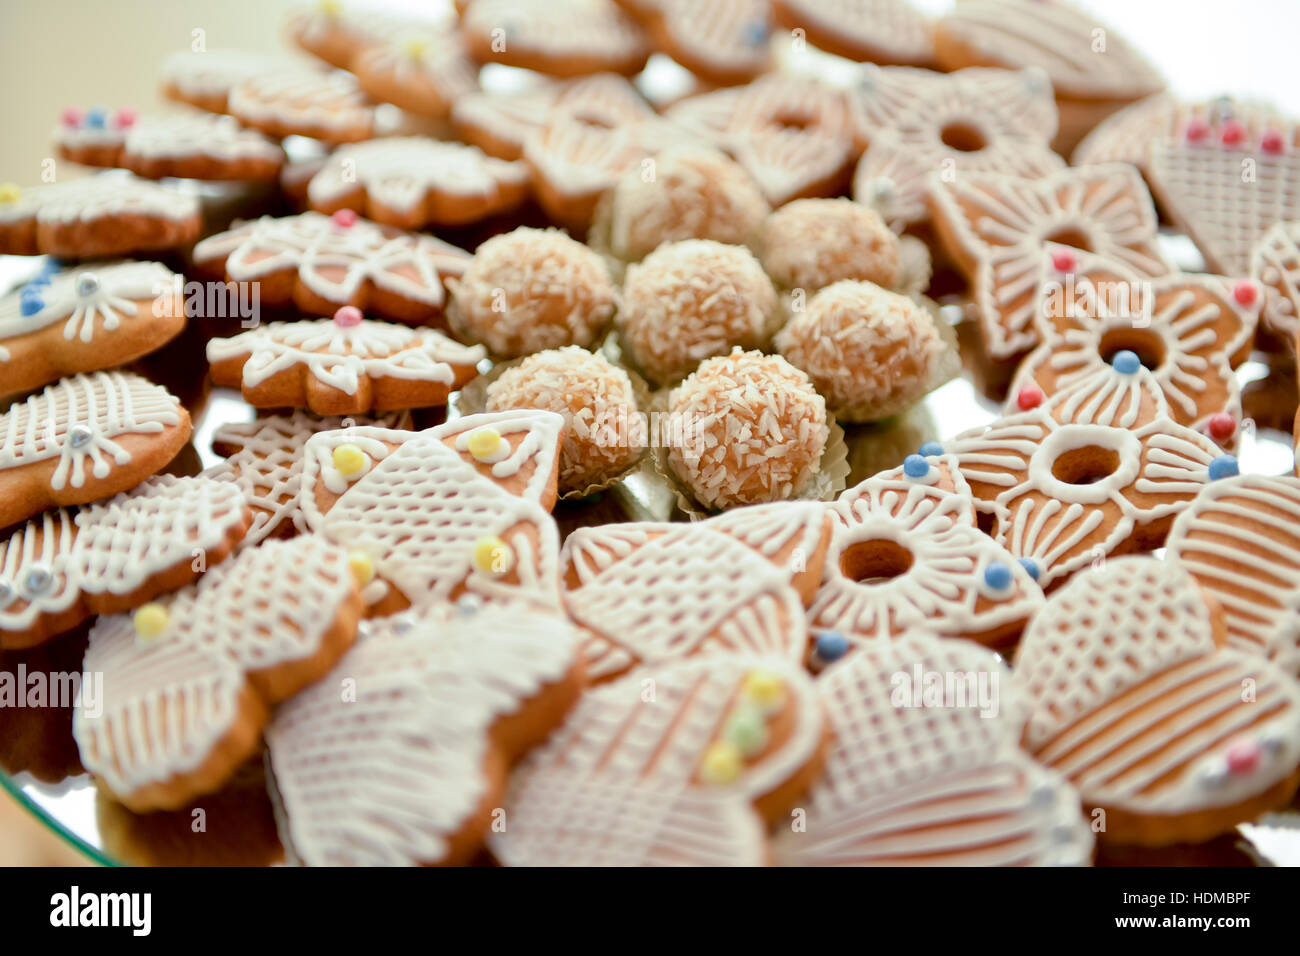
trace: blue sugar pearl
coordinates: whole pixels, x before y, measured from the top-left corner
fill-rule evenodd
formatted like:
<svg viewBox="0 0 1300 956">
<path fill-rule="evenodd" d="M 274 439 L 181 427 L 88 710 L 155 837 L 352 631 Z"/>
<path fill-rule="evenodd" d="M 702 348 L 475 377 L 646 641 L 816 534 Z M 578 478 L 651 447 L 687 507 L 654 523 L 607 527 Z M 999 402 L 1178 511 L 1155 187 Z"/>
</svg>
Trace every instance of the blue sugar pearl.
<svg viewBox="0 0 1300 956">
<path fill-rule="evenodd" d="M 766 44 L 768 37 L 768 28 L 766 22 L 755 20 L 748 23 L 745 28 L 745 38 L 749 46 L 758 47 Z"/>
<path fill-rule="evenodd" d="M 103 129 L 106 124 L 106 111 L 101 107 L 96 107 L 87 111 L 85 115 L 84 124 L 87 128 L 96 129 Z"/>
<path fill-rule="evenodd" d="M 815 646 L 815 653 L 818 659 L 825 663 L 830 663 L 844 656 L 848 649 L 847 639 L 837 631 L 825 631 L 818 635 Z"/>
<path fill-rule="evenodd" d="M 1237 459 L 1233 456 L 1225 455 L 1214 459 L 1209 465 L 1208 472 L 1210 480 L 1217 480 L 1238 475 L 1239 469 Z"/>
<path fill-rule="evenodd" d="M 1038 563 L 1034 560 L 1030 558 L 1018 558 L 1020 564 L 1033 580 L 1037 581 L 1039 577 L 1040 571 Z"/>
<path fill-rule="evenodd" d="M 903 466 L 905 475 L 910 478 L 917 479 L 923 478 L 930 472 L 930 466 L 927 460 L 919 454 L 914 454 L 906 456 Z"/>
<path fill-rule="evenodd" d="M 1010 567 L 1000 562 L 992 562 L 986 568 L 984 574 L 985 584 L 990 588 L 997 591 L 1005 590 L 1012 585 L 1012 572 Z"/>
<path fill-rule="evenodd" d="M 943 449 L 940 443 L 933 441 L 929 441 L 922 444 L 918 450 L 920 455 L 926 457 L 931 457 L 938 456 L 943 454 Z"/>
<path fill-rule="evenodd" d="M 1112 360 L 1112 365 L 1115 370 L 1122 374 L 1135 374 L 1141 367 L 1141 363 L 1137 354 L 1129 350 L 1121 350 L 1115 354 Z"/>
<path fill-rule="evenodd" d="M 30 293 L 25 289 L 20 299 L 20 307 L 21 315 L 25 317 L 30 317 L 35 315 L 41 311 L 44 307 L 44 302 L 40 295 L 33 290 Z"/>
</svg>

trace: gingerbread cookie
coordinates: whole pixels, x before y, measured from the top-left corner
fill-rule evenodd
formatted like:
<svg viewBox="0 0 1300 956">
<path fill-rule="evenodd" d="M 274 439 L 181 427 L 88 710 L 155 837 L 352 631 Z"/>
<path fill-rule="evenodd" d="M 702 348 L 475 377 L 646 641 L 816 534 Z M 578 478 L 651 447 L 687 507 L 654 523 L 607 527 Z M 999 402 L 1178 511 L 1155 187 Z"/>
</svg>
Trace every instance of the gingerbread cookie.
<svg viewBox="0 0 1300 956">
<path fill-rule="evenodd" d="M 150 262 L 115 262 L 60 270 L 51 260 L 53 266 L 0 300 L 0 397 L 18 396 L 64 376 L 123 365 L 159 348 L 176 336 L 185 327 L 185 307 L 176 286 L 182 279 L 161 264 Z"/>
<path fill-rule="evenodd" d="M 1171 271 L 1156 243 L 1156 214 L 1145 185 L 1132 167 L 1117 164 L 1063 170 L 1034 180 L 992 173 L 967 173 L 949 183 L 939 174 L 932 175 L 930 197 L 935 226 L 950 253 L 971 278 L 985 352 L 996 359 L 1012 359 L 1038 343 L 1034 314 L 1044 241 L 1052 241 L 1112 258 L 1147 278 Z"/>
<path fill-rule="evenodd" d="M 1175 521 L 1167 540 L 1166 559 L 1185 567 L 1224 612 L 1228 645 L 1248 653 L 1267 657 L 1292 674 L 1300 674 L 1300 629 L 1297 625 L 1297 595 L 1300 591 L 1300 536 L 1296 532 L 1300 509 L 1300 480 L 1292 476 L 1239 475 L 1208 485 Z"/>
<path fill-rule="evenodd" d="M 191 437 L 189 412 L 166 390 L 132 373 L 97 372 L 60 380 L 0 415 L 0 487 L 0 527 L 16 524 L 47 508 L 88 503 L 129 489 L 166 466 Z"/>
<path fill-rule="evenodd" d="M 826 728 L 815 688 L 810 678 L 787 660 L 748 653 L 722 653 L 651 665 L 587 692 L 557 732 L 514 770 L 503 806 L 509 825 L 488 837 L 489 850 L 504 865 L 644 866 L 649 865 L 761 865 L 768 861 L 766 825 L 788 810 L 820 768 Z"/>
<path fill-rule="evenodd" d="M 665 115 L 694 135 L 727 151 L 749 172 L 773 207 L 797 198 L 838 195 L 846 183 L 854 152 L 851 114 L 847 94 L 812 78 L 784 74 L 759 77 L 748 85 L 693 96 L 670 107 Z"/>
<path fill-rule="evenodd" d="M 152 478 L 131 491 L 75 512 L 57 508 L 27 522 L 0 544 L 0 646 L 9 649 L 30 647 L 72 629 L 92 616 L 123 613 L 194 581 L 203 571 L 225 559 L 249 529 L 252 516 L 238 488 L 203 477 L 179 478 L 164 475 Z"/>
<path fill-rule="evenodd" d="M 445 119 L 455 103 L 478 89 L 477 67 L 466 53 L 458 37 L 443 27 L 416 31 L 362 49 L 356 54 L 350 67 L 357 77 L 361 88 L 374 99 L 395 105 L 411 113 L 436 119 Z"/>
<path fill-rule="evenodd" d="M 1047 589 L 1095 561 L 1126 552 L 1160 547 L 1174 518 L 1208 482 L 1237 473 L 1237 459 L 1223 454 L 1212 440 L 1172 420 L 1157 380 L 1130 352 L 1120 352 L 1113 361 L 1031 409 L 999 419 L 987 427 L 924 448 L 925 454 L 951 454 L 970 486 L 978 510 L 994 516 L 993 536 L 1016 557 L 1034 560 L 1039 570 L 1037 581 Z"/>
<path fill-rule="evenodd" d="M 912 66 L 930 66 L 935 61 L 933 23 L 906 0 L 772 0 L 772 14 L 776 22 L 786 29 L 802 31 L 801 36 L 822 50 L 853 60 Z"/>
<path fill-rule="evenodd" d="M 241 388 L 245 400 L 256 407 L 306 407 L 321 415 L 355 414 L 444 405 L 449 395 L 477 375 L 477 364 L 487 356 L 482 346 L 464 346 L 432 329 L 410 327 L 365 319 L 356 307 L 342 306 L 331 319 L 268 323 L 226 339 L 211 339 L 206 351 L 214 384 Z"/>
<path fill-rule="evenodd" d="M 362 220 L 345 208 L 328 217 L 314 212 L 281 218 L 264 217 L 210 237 L 194 246 L 193 261 L 200 270 L 238 282 L 257 282 L 262 305 L 274 307 L 294 306 L 304 314 L 328 314 L 347 304 L 373 316 L 419 325 L 442 325 L 448 277 L 461 275 L 469 261 L 469 253 L 430 236 L 415 235 Z"/>
<path fill-rule="evenodd" d="M 472 57 L 483 63 L 499 63 L 561 77 L 571 77 L 606 71 L 631 76 L 641 71 L 650 52 L 641 28 L 609 0 L 551 0 L 544 5 L 518 0 L 476 0 L 461 14 L 460 32 Z"/>
<path fill-rule="evenodd" d="M 561 554 L 565 606 L 572 619 L 592 633 L 583 650 L 587 672 L 594 681 L 608 681 L 642 665 L 662 665 L 677 658 L 739 653 L 773 655 L 798 664 L 805 659 L 809 636 L 803 606 L 812 595 L 831 538 L 831 520 L 820 505 L 809 503 L 786 503 L 738 509 L 707 521 L 681 524 L 639 522 L 579 528 L 568 536 Z"/>
<path fill-rule="evenodd" d="M 361 90 L 354 76 L 342 73 L 323 73 L 307 70 L 285 70 L 249 78 L 231 89 L 228 98 L 228 110 L 240 123 L 273 137 L 305 136 L 331 144 L 355 143 L 378 135 L 375 105 Z"/>
<path fill-rule="evenodd" d="M 1125 349 L 1154 374 L 1174 421 L 1209 434 L 1216 442 L 1227 445 L 1241 419 L 1240 391 L 1233 369 L 1248 357 L 1262 297 L 1249 281 L 1232 282 L 1219 277 L 1178 273 L 1151 280 L 1103 257 L 1047 243 L 1037 311 L 1042 343 L 1022 363 L 1010 388 L 1006 411 L 1011 414 L 1096 373 Z"/>
<path fill-rule="evenodd" d="M 1015 681 L 1031 703 L 1023 744 L 1038 761 L 1064 775 L 1079 791 L 1103 842 L 1152 846 L 1204 841 L 1289 802 L 1300 778 L 1300 684 L 1264 659 L 1222 646 L 1222 625 L 1189 574 L 1176 563 L 1134 556 L 1082 573 L 1053 598 L 1027 629 L 1015 661 Z"/>
<path fill-rule="evenodd" d="M 244 129 L 232 117 L 175 113 L 140 116 L 131 108 L 118 109 L 110 115 L 101 109 L 84 110 L 67 108 L 53 136 L 58 156 L 83 165 L 124 168 L 147 179 L 186 178 L 209 180 L 263 181 L 276 179 L 285 160 L 283 149 L 255 131 Z"/>
<path fill-rule="evenodd" d="M 1300 221 L 1278 222 L 1265 233 L 1256 244 L 1251 255 L 1250 276 L 1264 287 L 1266 294 L 1260 321 L 1286 343 L 1295 343 L 1300 332 Z"/>
<path fill-rule="evenodd" d="M 273 541 L 243 551 L 209 571 L 195 584 L 127 615 L 100 618 L 91 632 L 83 669 L 102 676 L 103 696 L 97 711 L 79 705 L 74 715 L 74 731 L 83 764 L 104 790 L 136 813 L 178 808 L 221 787 L 235 770 L 257 752 L 270 708 L 326 675 L 353 642 L 362 605 L 347 551 L 311 535 L 285 542 Z"/>
<path fill-rule="evenodd" d="M 313 210 L 329 214 L 346 209 L 355 210 L 380 223 L 406 229 L 467 224 L 517 207 L 526 197 L 530 175 L 525 165 L 490 158 L 474 147 L 416 137 L 394 137 L 342 147 L 334 152 L 308 185 L 307 198 Z"/>
<path fill-rule="evenodd" d="M 865 65 L 852 97 L 861 139 L 868 145 L 855 169 L 852 194 L 857 201 L 875 207 L 896 231 L 927 221 L 930 175 L 937 170 L 949 182 L 970 172 L 993 172 L 1033 179 L 1059 170 L 1066 164 L 1049 146 L 1058 123 L 1051 85 L 1041 70 L 964 69 L 948 75 L 901 67 L 883 68 Z"/>
<path fill-rule="evenodd" d="M 649 0 L 642 4 L 644 26 L 656 49 L 670 57 L 709 85 L 724 86 L 745 83 L 768 71 L 772 65 L 770 14 L 768 0 L 716 0 L 705 5 L 688 0 Z"/>
<path fill-rule="evenodd" d="M 582 690 L 577 630 L 561 616 L 517 605 L 462 614 L 363 623 L 361 639 L 326 678 L 279 709 L 266 734 L 281 836 L 292 860 L 305 865 L 445 865 L 469 862 L 493 823 L 505 785 L 507 768 L 562 721 Z"/>
<path fill-rule="evenodd" d="M 215 480 L 230 482 L 238 487 L 251 510 L 252 522 L 240 544 L 244 546 L 254 545 L 269 537 L 287 537 L 307 529 L 298 504 L 305 441 L 315 433 L 353 427 L 376 427 L 407 430 L 411 424 L 410 413 L 396 413 L 379 418 L 361 417 L 355 418 L 319 417 L 303 411 L 295 411 L 291 414 L 260 417 L 250 423 L 231 423 L 219 426 L 213 433 L 213 450 L 226 459 L 202 473 Z"/>
<path fill-rule="evenodd" d="M 525 600 L 544 606 L 558 606 L 558 531 L 549 511 L 556 499 L 557 466 L 564 419 L 544 410 L 471 415 L 418 433 L 375 428 L 352 428 L 314 435 L 305 443 L 299 507 L 310 532 L 350 549 L 367 581 L 364 593 L 372 614 L 401 610 L 413 604 L 419 610 L 467 595 L 482 601 Z"/>
<path fill-rule="evenodd" d="M 776 862 L 791 866 L 1005 866 L 1086 865 L 1092 856 L 1093 836 L 1081 813 L 1079 794 L 1057 774 L 1035 764 L 1017 745 L 1025 717 L 1008 669 L 995 655 L 966 643 L 910 634 L 892 642 L 872 642 L 819 677 L 816 683 L 832 736 L 824 770 L 810 789 L 802 828 L 787 827 L 774 844 Z M 951 699 L 944 695 L 943 678 L 960 675 Z"/>
<path fill-rule="evenodd" d="M 201 225 L 200 205 L 194 195 L 126 175 L 102 174 L 83 179 L 63 181 L 24 190 L 13 184 L 0 184 L 0 254 L 15 255 L 47 254 L 65 258 L 95 258 L 171 249 L 191 243 L 198 237 Z"/>
<path fill-rule="evenodd" d="M 312 7 L 296 11 L 289 19 L 286 29 L 289 39 L 300 48 L 330 65 L 340 69 L 351 70 L 362 52 L 415 30 L 432 28 L 432 23 L 392 15 L 372 7 L 330 0 L 321 0 Z"/>
<path fill-rule="evenodd" d="M 843 641 L 842 651 L 869 646 L 919 629 L 943 637 L 961 637 L 1000 648 L 1014 643 L 1027 621 L 1043 606 L 1037 566 L 1031 558 L 1019 561 L 978 529 L 968 486 L 952 457 L 929 458 L 912 454 L 901 467 L 875 476 L 842 493 L 829 510 L 836 520 L 836 529 L 825 562 L 819 589 L 808 613 L 814 631 L 832 631 Z M 816 651 L 823 665 L 838 657 L 839 641 L 818 641 Z"/>
<path fill-rule="evenodd" d="M 228 112 L 228 98 L 231 90 L 245 81 L 267 74 L 284 71 L 287 62 L 281 57 L 263 53 L 240 50 L 220 49 L 199 51 L 180 51 L 167 56 L 161 68 L 162 92 L 166 98 L 210 112 L 223 114 Z"/>
</svg>

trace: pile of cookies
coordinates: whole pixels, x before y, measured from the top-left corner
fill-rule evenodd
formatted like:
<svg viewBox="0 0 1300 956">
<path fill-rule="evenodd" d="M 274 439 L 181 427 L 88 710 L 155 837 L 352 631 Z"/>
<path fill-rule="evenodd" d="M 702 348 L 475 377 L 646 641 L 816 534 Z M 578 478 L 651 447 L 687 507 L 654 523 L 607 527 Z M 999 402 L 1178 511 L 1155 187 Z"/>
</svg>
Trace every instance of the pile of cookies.
<svg viewBox="0 0 1300 956">
<path fill-rule="evenodd" d="M 1300 783 L 1300 478 L 1240 473 L 1243 412 L 1237 369 L 1261 349 L 1285 370 L 1300 323 L 1300 131 L 1292 119 L 1259 102 L 1180 103 L 1133 46 L 1064 0 L 964 0 L 935 22 L 900 0 L 463 0 L 449 21 L 409 21 L 326 0 L 286 24 L 294 55 L 184 50 L 163 64 L 164 111 L 74 106 L 53 119 L 59 179 L 30 188 L 0 185 L 0 254 L 41 257 L 0 304 L 0 527 L 0 650 L 17 653 L 84 631 L 84 675 L 104 692 L 71 716 L 79 760 L 105 798 L 141 816 L 202 804 L 262 759 L 286 858 L 303 864 L 708 865 L 1088 864 L 1107 849 L 1201 844 L 1289 804 Z M 963 362 L 1006 406 L 991 426 L 926 439 L 863 475 L 850 451 L 962 372 Z M 217 423 L 215 467 L 189 467 L 186 452 L 207 391 L 169 392 L 166 368 L 188 359 L 247 405 L 249 420 Z M 667 520 L 610 520 L 629 481 L 667 494 Z M 1214 274 L 1180 272 L 1157 239 L 1162 219 L 1186 232 Z M 214 182 L 259 198 L 256 218 L 223 221 L 210 202 Z M 671 59 L 688 95 L 662 98 L 648 76 Z M 814 67 L 835 54 L 847 85 Z"/>
</svg>

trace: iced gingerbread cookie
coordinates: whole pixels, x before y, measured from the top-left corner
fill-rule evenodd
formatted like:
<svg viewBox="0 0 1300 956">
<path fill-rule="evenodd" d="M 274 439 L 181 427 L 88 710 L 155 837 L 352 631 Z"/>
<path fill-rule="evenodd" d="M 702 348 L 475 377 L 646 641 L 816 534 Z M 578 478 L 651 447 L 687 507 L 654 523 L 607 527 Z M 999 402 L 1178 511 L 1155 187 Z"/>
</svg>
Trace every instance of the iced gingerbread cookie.
<svg viewBox="0 0 1300 956">
<path fill-rule="evenodd" d="M 121 108 L 110 114 L 96 107 L 89 110 L 66 109 L 54 134 L 55 149 L 61 158 L 87 166 L 124 168 L 147 179 L 178 178 L 253 181 L 275 180 L 285 160 L 283 149 L 256 131 L 244 129 L 231 117 L 189 113 L 138 115 L 133 108 Z"/>
<path fill-rule="evenodd" d="M 1048 243 L 1045 253 L 1037 313 L 1042 343 L 1022 362 L 1010 388 L 1007 413 L 1026 409 L 1092 375 L 1127 351 L 1126 362 L 1137 361 L 1152 372 L 1175 422 L 1201 430 L 1223 446 L 1231 442 L 1241 418 L 1240 393 L 1233 369 L 1248 357 L 1262 296 L 1249 280 L 1234 282 L 1220 277 L 1177 273 L 1151 280 L 1143 277 L 1112 260 Z"/>
<path fill-rule="evenodd" d="M 630 76 L 640 72 L 650 52 L 645 35 L 635 22 L 609 0 L 551 0 L 543 5 L 522 0 L 474 0 L 460 17 L 460 33 L 472 57 L 482 63 L 499 63 L 561 77 L 571 77 L 606 71 Z"/>
<path fill-rule="evenodd" d="M 78 706 L 72 726 L 83 764 L 105 791 L 135 812 L 177 809 L 221 787 L 258 750 L 270 709 L 326 675 L 354 641 L 362 603 L 346 550 L 311 535 L 285 542 L 273 541 L 245 550 L 209 571 L 195 584 L 128 614 L 101 618 L 92 629 L 84 663 L 85 673 L 102 675 L 103 696 L 94 710 Z"/>
<path fill-rule="evenodd" d="M 967 173 L 950 183 L 937 173 L 931 176 L 930 199 L 934 224 L 947 249 L 971 278 L 981 334 L 987 354 L 996 359 L 1011 359 L 1039 343 L 1034 317 L 1044 242 L 1054 242 L 1114 259 L 1147 279 L 1171 271 L 1156 245 L 1156 214 L 1143 180 L 1132 167 L 1117 164 L 1064 170 L 1035 179 L 991 173 Z"/>
<path fill-rule="evenodd" d="M 949 453 L 971 487 L 977 510 L 993 515 L 993 535 L 1013 556 L 1036 562 L 1039 583 L 1049 590 L 1068 576 L 1108 556 L 1160 547 L 1175 516 L 1189 505 L 1206 483 L 1237 473 L 1237 462 L 1207 437 L 1172 420 L 1156 378 L 1138 362 L 1132 352 L 1122 352 L 1108 365 L 1028 410 L 1003 417 L 987 427 L 926 448 L 926 453 Z"/>
<path fill-rule="evenodd" d="M 823 568 L 820 586 L 809 610 L 809 621 L 819 637 L 813 649 L 819 664 L 827 664 L 851 650 L 864 648 L 920 630 L 942 637 L 964 638 L 999 648 L 1014 644 L 1025 624 L 1042 607 L 1042 591 L 1035 582 L 1039 570 L 1032 558 L 1020 561 L 978 529 L 969 487 L 950 456 L 927 458 L 919 454 L 909 456 L 902 467 L 875 476 L 842 493 L 829 510 L 835 520 L 835 532 Z"/>
<path fill-rule="evenodd" d="M 417 611 L 466 596 L 485 601 L 527 600 L 542 606 L 558 607 L 559 533 L 548 509 L 554 506 L 563 418 L 546 411 L 512 411 L 507 413 L 471 415 L 419 433 L 360 427 L 315 435 L 306 442 L 300 490 L 300 509 L 308 530 L 349 550 L 366 585 L 364 593 L 372 616 L 415 606 Z"/>
<path fill-rule="evenodd" d="M 361 638 L 330 675 L 279 709 L 265 734 L 281 836 L 292 861 L 305 865 L 447 865 L 468 863 L 482 844 L 500 805 L 509 766 L 546 738 L 577 700 L 582 686 L 577 630 L 561 616 L 518 605 L 486 609 L 460 616 L 399 617 L 363 623 Z"/>
<path fill-rule="evenodd" d="M 1285 342 L 1292 345 L 1300 334 L 1300 220 L 1278 223 L 1265 232 L 1256 244 L 1251 255 L 1250 276 L 1263 287 L 1266 293 L 1261 319 L 1264 325 Z"/>
<path fill-rule="evenodd" d="M 1264 658 L 1223 646 L 1222 622 L 1190 575 L 1175 562 L 1132 556 L 1083 573 L 1052 598 L 1027 629 L 1015 660 L 1015 682 L 1031 705 L 1023 743 L 1035 759 L 1066 777 L 1078 790 L 1103 842 L 1150 846 L 1202 842 L 1289 802 L 1300 779 L 1300 684 Z"/>
<path fill-rule="evenodd" d="M 971 172 L 993 172 L 1033 179 L 1056 171 L 1066 164 L 1049 146 L 1057 127 L 1057 112 L 1048 77 L 1039 69 L 1009 70 L 972 68 L 946 74 L 905 67 L 881 67 L 864 65 L 852 98 L 860 138 L 867 146 L 855 169 L 852 194 L 857 201 L 874 207 L 897 231 L 923 223 L 929 218 L 930 173 L 938 171 L 950 181 Z"/>
<path fill-rule="evenodd" d="M 376 100 L 393 104 L 411 113 L 436 119 L 445 119 L 456 102 L 478 89 L 477 67 L 469 58 L 457 35 L 446 28 L 432 28 L 411 32 L 359 50 L 354 57 L 351 67 L 364 91 Z"/>
<path fill-rule="evenodd" d="M 228 97 L 228 112 L 242 124 L 273 137 L 306 136 L 330 144 L 354 143 L 377 136 L 377 121 L 374 103 L 362 91 L 352 75 L 341 73 L 326 73 L 296 69 L 255 76 L 232 88 Z"/>
<path fill-rule="evenodd" d="M 305 443 L 313 434 L 352 427 L 410 428 L 410 413 L 396 413 L 379 418 L 365 417 L 321 417 L 299 410 L 287 415 L 263 416 L 249 423 L 232 423 L 219 426 L 213 434 L 213 450 L 226 459 L 202 473 L 211 479 L 233 483 L 243 495 L 252 513 L 252 522 L 239 546 L 254 545 L 269 537 L 287 537 L 307 529 L 298 504 Z"/>
<path fill-rule="evenodd" d="M 395 40 L 416 30 L 432 29 L 433 22 L 395 16 L 367 5 L 341 2 L 337 0 L 321 0 L 313 6 L 299 10 L 290 16 L 286 29 L 287 37 L 299 48 L 338 69 L 352 70 L 361 53 L 385 42 Z M 446 30 L 451 24 L 444 24 Z"/>
<path fill-rule="evenodd" d="M 89 503 L 131 488 L 166 466 L 191 437 L 189 413 L 167 390 L 131 373 L 97 372 L 64 378 L 0 414 L 0 528 L 18 523 L 48 508 Z"/>
<path fill-rule="evenodd" d="M 50 255 L 66 258 L 95 258 L 172 249 L 192 243 L 199 235 L 202 217 L 196 197 L 155 183 L 124 175 L 103 174 L 81 179 L 62 181 L 23 190 L 12 183 L 0 184 L 0 255 Z"/>
<path fill-rule="evenodd" d="M 1025 714 L 1009 669 L 995 655 L 967 643 L 933 638 L 920 632 L 889 642 L 873 642 L 819 676 L 816 685 L 827 716 L 831 738 L 825 768 L 809 790 L 803 829 L 785 827 L 773 846 L 776 862 L 789 866 L 1016 866 L 1088 865 L 1094 838 L 1081 813 L 1079 793 L 1058 774 L 1040 767 L 1018 747 Z M 945 696 L 945 678 L 960 675 L 951 699 Z"/>
<path fill-rule="evenodd" d="M 166 98 L 210 112 L 223 114 L 228 112 L 228 98 L 231 90 L 245 81 L 262 75 L 284 71 L 287 62 L 281 57 L 258 52 L 228 49 L 215 49 L 200 51 L 179 51 L 168 56 L 164 61 L 161 71 L 162 93 Z"/>
<path fill-rule="evenodd" d="M 1167 540 L 1166 559 L 1183 566 L 1224 611 L 1228 645 L 1247 653 L 1267 657 L 1292 674 L 1300 674 L 1300 627 L 1297 623 L 1300 586 L 1300 480 L 1294 476 L 1241 475 L 1217 481 L 1205 488 L 1175 521 Z"/>
<path fill-rule="evenodd" d="M 803 606 L 812 598 L 831 537 L 831 520 L 822 507 L 812 503 L 785 503 L 744 508 L 704 521 L 684 524 L 642 522 L 579 528 L 568 536 L 561 554 L 565 606 L 572 619 L 592 633 L 583 648 L 587 672 L 593 681 L 608 681 L 642 665 L 662 665 L 674 659 L 743 653 L 773 655 L 798 665 L 807 655 L 809 635 Z"/>
<path fill-rule="evenodd" d="M 640 0 L 643 23 L 654 47 L 674 60 L 709 85 L 726 86 L 748 82 L 772 67 L 770 11 L 768 0 L 722 0 L 701 4 L 688 0 Z"/>
<path fill-rule="evenodd" d="M 157 349 L 179 334 L 186 322 L 184 304 L 175 286 L 182 279 L 161 264 L 150 262 L 114 262 L 62 269 L 51 259 L 45 271 L 0 300 L 0 398 L 23 394 L 67 375 L 121 366 Z"/>
<path fill-rule="evenodd" d="M 824 751 L 825 725 L 813 680 L 784 658 L 742 653 L 723 653 L 650 665 L 585 693 L 564 724 L 513 771 L 504 804 L 508 826 L 488 836 L 488 847 L 499 862 L 509 866 L 764 865 L 769 859 L 766 826 L 788 811 L 818 772 Z"/>
<path fill-rule="evenodd" d="M 804 38 L 820 49 L 852 60 L 912 66 L 931 66 L 934 60 L 933 23 L 906 0 L 772 0 L 772 15 L 778 24 L 790 31 L 801 30 Z"/>
<path fill-rule="evenodd" d="M 771 205 L 780 206 L 793 199 L 838 195 L 846 184 L 854 152 L 851 113 L 847 94 L 812 78 L 785 74 L 760 77 L 746 86 L 708 92 L 683 100 L 668 109 L 665 116 L 696 136 L 728 152 L 750 173 Z"/>
<path fill-rule="evenodd" d="M 0 544 L 0 647 L 11 649 L 29 647 L 71 629 L 92 616 L 124 613 L 194 581 L 202 572 L 225 559 L 247 532 L 253 517 L 238 488 L 203 477 L 187 478 L 159 476 L 107 501 L 76 511 L 57 509 L 27 522 Z"/>
<path fill-rule="evenodd" d="M 1060 111 L 1060 128 L 1053 145 L 1063 155 L 1069 155 L 1083 136 L 1103 119 L 1127 105 L 1163 89 L 1165 81 L 1136 48 L 1108 26 L 1066 0 L 964 0 L 937 22 L 935 38 L 936 58 L 946 72 L 968 67 L 1042 68 L 1049 77 Z"/>
<path fill-rule="evenodd" d="M 342 209 L 327 217 L 313 211 L 283 218 L 263 217 L 200 241 L 193 250 L 193 260 L 198 270 L 238 282 L 258 282 L 261 304 L 273 307 L 293 306 L 305 314 L 328 314 L 347 304 L 377 317 L 419 325 L 441 325 L 447 300 L 446 280 L 463 272 L 470 259 L 470 253 L 430 236 L 415 235 L 359 219 L 352 210 Z"/>
<path fill-rule="evenodd" d="M 472 146 L 417 137 L 393 137 L 342 147 L 334 152 L 308 185 L 307 196 L 311 208 L 327 215 L 346 209 L 359 211 L 376 222 L 405 229 L 468 224 L 516 207 L 526 198 L 529 181 L 528 169 L 521 163 L 496 160 Z"/>
<path fill-rule="evenodd" d="M 356 307 L 343 306 L 329 319 L 268 323 L 229 338 L 209 340 L 206 351 L 214 384 L 240 388 L 246 401 L 258 408 L 305 407 L 320 415 L 345 415 L 444 405 L 448 396 L 477 375 L 477 364 L 487 356 L 481 346 L 464 346 L 430 328 L 417 328 L 365 319 Z"/>
</svg>

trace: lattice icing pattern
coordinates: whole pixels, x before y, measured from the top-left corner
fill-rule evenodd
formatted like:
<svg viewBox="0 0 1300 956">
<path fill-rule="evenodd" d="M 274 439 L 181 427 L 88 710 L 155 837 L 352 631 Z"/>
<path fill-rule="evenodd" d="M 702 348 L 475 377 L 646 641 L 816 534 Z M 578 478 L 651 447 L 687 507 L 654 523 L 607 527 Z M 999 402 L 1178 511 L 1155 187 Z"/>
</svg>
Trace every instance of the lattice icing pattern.
<svg viewBox="0 0 1300 956">
<path fill-rule="evenodd" d="M 1250 275 L 1266 288 L 1268 297 L 1262 316 L 1264 323 L 1287 342 L 1294 342 L 1300 332 L 1300 221 L 1278 223 L 1266 231 L 1252 250 L 1250 262 Z"/>
<path fill-rule="evenodd" d="M 515 66 L 516 55 L 544 60 L 548 72 L 566 60 L 604 58 L 611 68 L 624 63 L 643 63 L 648 53 L 645 36 L 635 22 L 609 0 L 559 0 L 543 5 L 519 4 L 509 0 L 475 1 L 461 18 L 461 33 L 481 39 L 486 47 L 491 40 L 492 59 Z M 503 50 L 496 45 L 498 37 L 504 38 Z"/>
<path fill-rule="evenodd" d="M 811 42 L 822 49 L 855 59 L 883 63 L 897 63 L 928 67 L 934 59 L 933 23 L 906 0 L 774 0 L 773 7 L 778 22 L 791 30 L 802 28 Z"/>
</svg>

